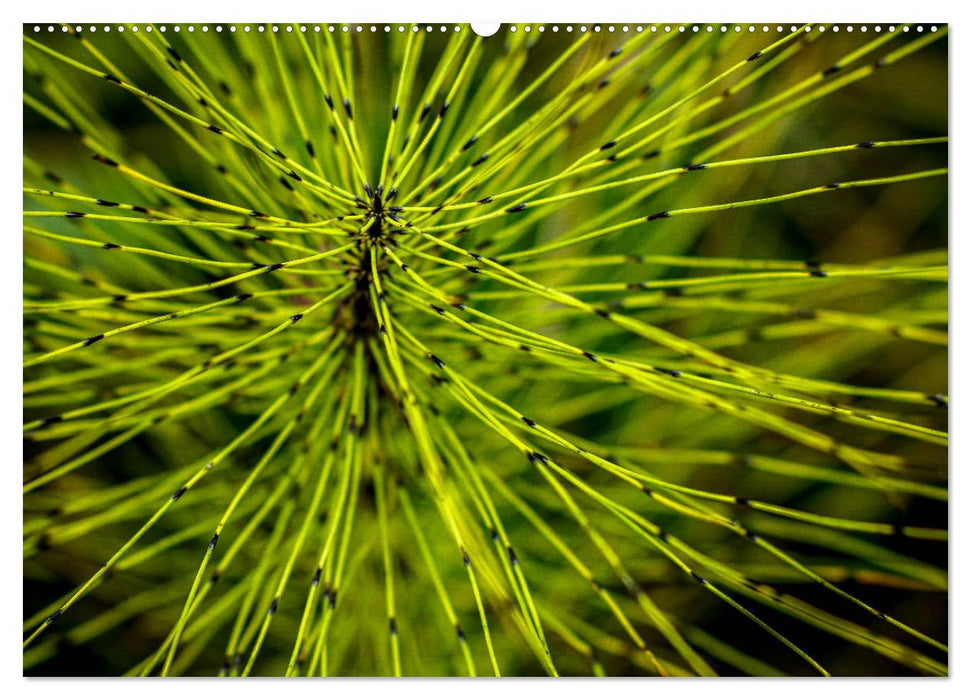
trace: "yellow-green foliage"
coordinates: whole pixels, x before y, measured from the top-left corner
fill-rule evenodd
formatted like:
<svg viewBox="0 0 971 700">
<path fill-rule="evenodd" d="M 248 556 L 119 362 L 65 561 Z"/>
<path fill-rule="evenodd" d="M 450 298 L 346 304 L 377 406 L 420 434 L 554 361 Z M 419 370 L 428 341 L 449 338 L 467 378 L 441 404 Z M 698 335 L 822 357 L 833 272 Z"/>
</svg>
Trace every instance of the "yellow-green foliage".
<svg viewBox="0 0 971 700">
<path fill-rule="evenodd" d="M 180 26 L 127 25 L 93 33 L 88 27 L 24 28 L 24 472 L 25 672 L 40 675 L 425 675 L 946 674 L 947 448 L 947 72 L 945 27 L 756 27 L 516 26 L 484 39 L 466 27 Z"/>
</svg>

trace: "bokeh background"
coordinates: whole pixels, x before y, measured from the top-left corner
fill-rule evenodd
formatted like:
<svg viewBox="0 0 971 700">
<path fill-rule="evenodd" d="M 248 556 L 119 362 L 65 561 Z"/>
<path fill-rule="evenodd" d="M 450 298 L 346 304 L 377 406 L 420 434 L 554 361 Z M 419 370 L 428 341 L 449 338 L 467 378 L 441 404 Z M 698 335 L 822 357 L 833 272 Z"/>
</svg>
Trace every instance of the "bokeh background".
<svg viewBox="0 0 971 700">
<path fill-rule="evenodd" d="M 903 256 L 946 262 L 948 180 L 934 178 L 677 220 L 649 230 L 634 228 L 585 248 L 590 254 L 620 252 L 864 263 Z M 614 387 L 597 387 L 539 374 L 485 348 L 486 361 L 472 364 L 471 375 L 527 415 L 555 416 L 555 424 L 587 439 L 636 451 L 654 448 L 717 449 L 836 467 L 836 462 L 737 420 L 634 394 L 617 400 Z M 243 400 L 185 423 L 145 434 L 25 500 L 25 619 L 80 583 L 130 535 L 132 523 L 110 523 L 62 545 L 43 542 L 34 524 L 68 493 L 79 496 L 189 463 L 248 423 L 255 408 Z M 944 37 L 897 63 L 802 107 L 717 156 L 723 159 L 863 142 L 939 136 L 948 134 L 948 39 Z M 89 620 L 151 586 L 159 592 L 159 606 L 77 646 L 61 635 L 24 661 L 29 675 L 119 675 L 156 649 L 178 613 L 202 549 L 195 538 L 112 578 L 70 612 L 74 622 Z M 843 328 L 807 336 L 733 345 L 719 350 L 746 363 L 858 385 L 947 394 L 947 348 Z M 920 573 L 885 584 L 872 575 L 881 554 L 836 549 L 819 530 L 753 514 L 750 525 L 786 540 L 786 551 L 831 574 L 845 589 L 936 638 L 947 640 L 946 544 L 854 535 L 856 541 L 878 543 Z M 681 180 L 631 207 L 626 216 L 759 197 L 837 182 L 947 166 L 947 146 L 871 150 L 740 168 Z M 48 80 L 74 95 L 136 163 L 150 163 L 175 186 L 219 197 L 221 187 L 209 168 L 138 100 L 109 83 L 78 74 L 46 72 L 50 60 L 25 47 L 24 91 L 49 105 Z M 947 505 L 939 502 L 895 497 L 718 464 L 669 464 L 660 459 L 650 462 L 656 474 L 686 485 L 737 494 L 822 514 L 947 528 Z M 691 588 L 659 557 L 646 555 L 607 514 L 591 510 L 591 517 L 612 540 L 662 609 L 787 674 L 810 672 L 781 645 L 698 588 Z M 685 31 L 638 76 L 650 105 L 663 106 L 776 38 L 774 30 L 721 37 Z M 889 317 L 947 312 L 946 286 L 858 280 L 821 289 L 755 290 L 751 298 Z M 227 83 L 235 105 L 287 152 L 299 153 L 303 143 L 293 125 L 268 117 L 263 91 L 285 97 L 269 77 L 250 71 L 240 42 L 265 43 L 265 36 L 195 31 L 165 37 L 185 55 L 217 49 L 235 58 L 238 73 L 206 78 Z M 401 50 L 399 34 L 363 31 L 347 38 L 357 85 L 355 110 L 369 157 L 383 145 Z M 661 139 L 663 144 L 745 109 L 828 67 L 876 35 L 843 31 L 821 33 L 770 75 Z M 93 161 L 79 134 L 68 133 L 25 105 L 24 154 L 83 190 L 109 200 L 131 201 L 132 191 Z M 764 554 L 709 526 L 671 515 L 663 525 L 705 551 L 828 611 L 867 625 L 875 624 L 855 607 L 771 563 Z M 618 634 L 615 620 L 593 602 L 587 583 L 563 573 L 562 566 L 511 512 L 509 530 L 523 529 L 523 551 L 544 606 L 565 611 L 587 630 Z M 363 562 L 345 604 L 355 611 L 374 610 L 375 624 L 360 620 L 339 629 L 338 654 L 347 674 L 368 673 L 381 649 L 382 580 L 378 560 Z M 767 609 L 764 618 L 811 651 L 834 675 L 909 675 L 909 668 Z M 507 447 L 480 438 L 481 426 L 459 410 L 451 411 L 456 430 L 520 493 L 529 494 L 544 517 L 578 551 L 590 550 L 525 465 L 509 460 Z M 947 448 L 860 429 L 825 417 L 793 414 L 810 426 L 862 446 L 902 456 L 927 472 L 930 483 L 946 480 Z M 612 135 L 603 130 L 635 97 L 626 89 L 590 117 L 577 122 L 554 159 L 502 174 L 507 186 L 553 173 Z M 585 338 L 604 352 L 642 352 L 644 341 L 624 333 L 591 331 L 588 320 L 561 318 L 543 301 L 527 301 L 514 312 L 556 337 Z M 764 322 L 717 310 L 688 313 L 656 307 L 637 316 L 678 334 L 701 339 Z M 26 252 L 63 267 L 137 287 L 143 271 L 126 263 L 104 263 L 98 253 L 25 240 Z M 617 203 L 616 191 L 574 200 L 531 224 L 522 244 L 552 240 Z M 177 97 L 129 47 L 130 36 L 99 32 L 90 39 L 142 89 L 176 101 Z M 535 42 L 515 85 L 527 86 L 578 34 L 532 28 Z M 513 112 L 499 128 L 510 128 L 555 97 L 588 58 L 584 52 Z M 405 660 L 422 658 L 426 673 L 449 672 L 454 654 L 430 634 L 413 636 Z M 541 674 L 541 665 L 514 641 L 511 627 L 498 643 L 505 674 Z M 301 91 L 310 125 L 322 121 L 326 108 L 292 51 L 294 82 Z M 408 578 L 414 560 L 401 559 L 401 605 L 427 606 L 427 582 Z M 284 615 L 266 644 L 269 668 L 287 653 L 296 620 Z M 37 35 L 26 25 L 24 33 L 69 56 L 91 62 L 75 38 L 59 31 Z M 564 268 L 543 273 L 551 285 L 603 282 L 603 270 Z M 195 524 L 203 507 L 198 502 L 165 522 L 152 542 Z M 426 81 L 444 49 L 447 35 L 430 33 L 418 73 Z M 222 661 L 222 635 L 186 672 L 211 675 Z M 625 280 L 674 278 L 696 273 L 668 267 L 632 268 Z M 946 431 L 947 412 L 915 406 L 907 420 Z M 689 163 L 707 140 L 659 156 L 656 169 Z M 508 50 L 506 30 L 484 41 L 482 70 Z M 625 41 L 622 33 L 603 30 L 589 43 L 598 56 Z M 51 444 L 25 440 L 25 471 L 36 469 Z M 34 395 L 25 396 L 24 420 L 47 416 L 56 408 Z M 604 657 L 604 669 L 613 675 L 646 672 L 623 657 Z M 577 461 L 571 468 L 603 489 L 615 489 L 601 473 Z M 587 662 L 564 652 L 560 672 L 587 674 Z M 47 347 L 48 339 L 26 326 L 25 355 Z M 496 222 L 473 231 L 474 241 L 486 245 L 504 226 Z M 445 558 L 451 545 L 445 532 L 428 531 L 432 546 Z M 869 61 L 917 38 L 898 30 L 898 35 Z M 50 219 L 44 227 L 77 236 L 72 221 Z M 46 278 L 25 266 L 25 286 L 42 289 Z M 677 51 L 686 57 L 676 71 L 666 71 L 664 61 Z M 104 397 L 124 386 L 123 377 L 99 387 Z M 483 302 L 486 311 L 509 312 L 508 301 Z M 887 406 L 862 398 L 856 407 L 880 411 Z M 465 120 L 475 114 L 475 104 L 463 104 L 456 111 Z M 46 370 L 25 372 L 25 382 L 48 376 Z M 900 633 L 884 625 L 879 632 L 902 640 Z M 364 523 L 370 518 L 366 494 L 361 505 Z M 25 197 L 25 209 L 37 209 L 38 201 Z M 712 660 L 721 673 L 738 671 Z M 473 289 L 497 289 L 477 281 Z M 471 603 L 457 593 L 459 608 Z"/>
</svg>

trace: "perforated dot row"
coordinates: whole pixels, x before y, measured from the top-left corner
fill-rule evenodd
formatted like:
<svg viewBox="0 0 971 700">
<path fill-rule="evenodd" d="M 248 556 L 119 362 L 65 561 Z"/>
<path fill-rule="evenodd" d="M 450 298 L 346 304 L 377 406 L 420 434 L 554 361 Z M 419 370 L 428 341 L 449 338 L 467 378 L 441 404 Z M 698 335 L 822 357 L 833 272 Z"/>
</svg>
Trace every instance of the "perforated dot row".
<svg viewBox="0 0 971 700">
<path fill-rule="evenodd" d="M 826 32 L 898 32 L 938 32 L 938 25 L 899 26 L 895 25 L 821 25 L 801 27 L 794 25 L 707 25 L 703 24 L 627 25 L 555 25 L 534 24 L 518 25 L 514 24 L 501 27 L 510 32 L 571 32 L 669 33 L 674 32 L 685 33 L 742 32 L 755 33 L 811 31 Z M 268 31 L 292 33 L 295 29 L 301 32 L 385 33 L 424 32 L 460 32 L 466 28 L 460 25 L 313 25 L 218 24 L 214 25 L 163 25 L 156 27 L 159 32 L 204 32 L 264 32 Z M 152 32 L 155 28 L 151 25 L 75 25 L 72 30 L 78 33 L 141 31 Z M 66 33 L 72 28 L 68 25 L 33 25 L 34 33 L 61 31 Z"/>
</svg>

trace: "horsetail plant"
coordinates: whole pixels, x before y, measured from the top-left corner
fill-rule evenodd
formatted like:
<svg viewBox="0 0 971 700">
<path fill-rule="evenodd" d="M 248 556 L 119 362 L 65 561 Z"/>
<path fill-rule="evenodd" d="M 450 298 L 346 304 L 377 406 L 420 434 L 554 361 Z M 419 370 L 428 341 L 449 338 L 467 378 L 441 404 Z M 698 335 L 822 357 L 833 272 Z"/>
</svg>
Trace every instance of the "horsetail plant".
<svg viewBox="0 0 971 700">
<path fill-rule="evenodd" d="M 844 675 L 947 674 L 947 123 L 945 27 L 513 25 L 486 39 L 465 26 L 117 25 L 106 27 L 24 26 L 24 669 L 30 675 Z"/>
</svg>

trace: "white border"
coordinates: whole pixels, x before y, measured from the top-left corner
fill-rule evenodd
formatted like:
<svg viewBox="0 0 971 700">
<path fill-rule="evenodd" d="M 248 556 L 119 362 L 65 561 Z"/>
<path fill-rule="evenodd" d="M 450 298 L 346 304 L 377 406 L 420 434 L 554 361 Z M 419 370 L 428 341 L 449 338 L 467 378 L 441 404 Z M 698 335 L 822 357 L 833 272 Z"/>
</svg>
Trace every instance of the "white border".
<svg viewBox="0 0 971 700">
<path fill-rule="evenodd" d="M 22 171 L 15 142 L 22 131 L 21 24 L 73 20 L 89 22 L 243 22 L 326 19 L 330 22 L 393 23 L 433 20 L 438 23 L 513 21 L 517 22 L 684 23 L 731 19 L 733 24 L 824 22 L 886 24 L 904 21 L 950 24 L 951 57 L 951 193 L 968 191 L 964 168 L 969 162 L 967 140 L 971 48 L 957 4 L 933 0 L 868 2 L 818 0 L 799 6 L 770 1 L 636 3 L 631 0 L 591 0 L 584 5 L 551 0 L 485 0 L 477 6 L 445 0 L 373 0 L 335 6 L 304 0 L 269 6 L 196 0 L 133 3 L 49 1 L 35 4 L 10 2 L 4 10 L 2 51 L 5 141 L 2 196 L 8 225 L 3 227 L 3 294 L 0 298 L 0 327 L 6 331 L 7 342 L 0 345 L 3 373 L 2 445 L 20 445 L 20 344 L 14 341 L 21 321 L 19 302 L 22 287 L 20 221 Z M 536 692 L 556 692 L 557 699 L 588 698 L 591 692 L 643 696 L 650 693 L 675 694 L 682 700 L 726 692 L 746 698 L 786 696 L 785 700 L 819 699 L 819 694 L 840 698 L 865 693 L 887 700 L 931 693 L 933 698 L 968 697 L 971 668 L 965 627 L 968 623 L 968 557 L 951 558 L 951 679 L 946 681 L 895 679 L 660 681 L 618 679 L 559 682 L 556 690 L 538 685 L 554 681 L 526 679 L 468 682 L 457 680 L 369 680 L 287 681 L 287 699 L 304 696 L 421 698 L 440 697 L 495 700 L 496 692 L 517 697 Z M 28 696 L 41 700 L 79 693 L 108 698 L 137 692 L 140 700 L 171 699 L 171 693 L 212 694 L 219 679 L 158 681 L 22 679 L 20 641 L 22 582 L 21 557 L 21 507 L 18 464 L 11 459 L 4 470 L 2 598 L 0 664 L 6 697 Z M 970 376 L 959 359 L 951 364 L 951 431 L 958 439 L 952 446 L 952 489 L 968 480 L 960 471 L 971 467 L 960 427 L 961 401 Z M 971 232 L 966 196 L 950 198 L 951 266 L 962 272 L 969 265 L 967 237 Z M 961 359 L 968 348 L 965 299 L 968 283 L 958 274 L 951 289 L 951 357 Z M 254 679 L 250 682 L 232 681 L 233 699 L 261 698 L 286 681 Z M 951 542 L 964 545 L 970 511 L 953 509 Z"/>
<path fill-rule="evenodd" d="M 485 0 L 477 6 L 469 2 L 457 3 L 452 0 L 376 0 L 328 7 L 324 3 L 296 0 L 265 7 L 255 3 L 245 5 L 221 0 L 202 3 L 191 0 L 167 0 L 157 5 L 150 2 L 120 6 L 112 2 L 87 2 L 82 5 L 64 0 L 51 0 L 17 9 L 26 21 L 103 20 L 107 18 L 120 18 L 127 22 L 191 21 L 196 22 L 232 21 L 241 22 L 325 19 L 329 22 L 409 22 L 433 20 L 437 22 L 620 22 L 679 22 L 732 20 L 728 23 L 806 22 L 813 21 L 862 23 L 941 22 L 953 18 L 955 10 L 951 3 L 935 0 L 908 3 L 900 0 L 886 0 L 879 3 L 854 3 L 843 0 L 815 0 L 802 6 L 789 6 L 769 0 L 739 0 L 729 3 L 701 0 L 690 3 L 669 2 L 652 4 L 622 0 L 593 0 L 587 3 L 566 3 L 559 0 Z"/>
</svg>

